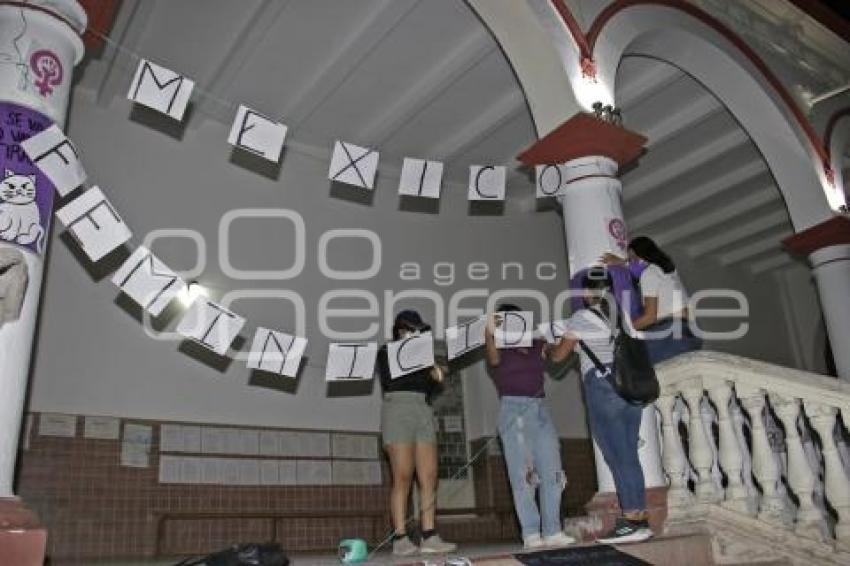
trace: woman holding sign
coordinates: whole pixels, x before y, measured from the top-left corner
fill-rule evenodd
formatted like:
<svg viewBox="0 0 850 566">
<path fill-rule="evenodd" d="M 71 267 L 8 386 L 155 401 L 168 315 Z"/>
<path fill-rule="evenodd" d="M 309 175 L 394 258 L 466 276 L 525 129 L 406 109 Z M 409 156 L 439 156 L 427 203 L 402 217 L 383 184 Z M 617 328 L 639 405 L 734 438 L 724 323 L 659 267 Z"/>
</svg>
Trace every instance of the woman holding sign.
<svg viewBox="0 0 850 566">
<path fill-rule="evenodd" d="M 544 381 L 545 343 L 541 340 L 532 340 L 529 346 L 509 347 L 497 340 L 497 329 L 505 330 L 512 315 L 522 321 L 518 314 L 519 308 L 513 305 L 499 305 L 497 314 L 490 316 L 485 331 L 486 355 L 500 399 L 499 430 L 516 512 L 519 520 L 525 550 L 564 546 L 577 542 L 562 531 L 560 514 L 561 498 L 566 482 L 561 463 L 559 441 L 545 399 Z M 539 489 L 540 509 L 534 495 Z"/>
<path fill-rule="evenodd" d="M 407 556 L 419 553 L 446 553 L 454 550 L 457 545 L 442 541 L 435 529 L 435 517 L 438 464 L 434 414 L 429 401 L 443 379 L 443 370 L 434 364 L 411 371 L 406 362 L 402 363 L 402 349 L 409 344 L 413 350 L 413 340 L 421 333 L 430 331 L 430 326 L 424 323 L 420 315 L 415 310 L 404 310 L 397 315 L 393 328 L 394 342 L 379 349 L 376 362 L 384 395 L 381 413 L 381 430 L 384 446 L 389 458 L 392 473 L 391 512 L 394 527 L 393 554 Z M 422 539 L 418 547 L 407 535 L 407 504 L 415 472 L 418 483 L 420 500 Z"/>
</svg>

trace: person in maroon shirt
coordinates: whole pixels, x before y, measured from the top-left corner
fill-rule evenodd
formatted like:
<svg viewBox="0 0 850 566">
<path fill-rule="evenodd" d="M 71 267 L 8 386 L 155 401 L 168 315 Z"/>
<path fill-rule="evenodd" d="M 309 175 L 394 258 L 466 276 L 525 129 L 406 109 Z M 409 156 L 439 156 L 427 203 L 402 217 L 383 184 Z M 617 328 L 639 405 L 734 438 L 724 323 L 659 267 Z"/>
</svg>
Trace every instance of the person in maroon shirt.
<svg viewBox="0 0 850 566">
<path fill-rule="evenodd" d="M 577 541 L 562 531 L 560 514 L 561 498 L 566 481 L 561 465 L 559 440 L 545 402 L 544 375 L 547 349 L 544 341 L 535 339 L 530 347 L 497 349 L 494 335 L 497 328 L 503 324 L 505 317 L 521 309 L 513 305 L 504 304 L 499 306 L 496 314 L 490 316 L 485 332 L 486 354 L 500 398 L 499 431 L 517 515 L 521 526 L 524 548 L 529 549 L 570 545 Z M 539 488 L 540 504 L 539 510 L 535 496 Z"/>
</svg>

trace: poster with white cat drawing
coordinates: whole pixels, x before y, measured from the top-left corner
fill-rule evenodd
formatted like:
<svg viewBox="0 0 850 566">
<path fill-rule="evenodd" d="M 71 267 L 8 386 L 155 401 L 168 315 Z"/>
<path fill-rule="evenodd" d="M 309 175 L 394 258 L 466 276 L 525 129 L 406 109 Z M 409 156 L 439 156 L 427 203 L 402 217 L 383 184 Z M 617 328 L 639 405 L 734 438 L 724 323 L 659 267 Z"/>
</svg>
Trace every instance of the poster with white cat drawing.
<svg viewBox="0 0 850 566">
<path fill-rule="evenodd" d="M 13 333 L 31 333 L 33 328 L 19 324 L 23 320 L 34 320 L 34 313 L 42 267 L 42 260 L 50 224 L 55 189 L 51 182 L 28 158 L 20 143 L 51 126 L 51 120 L 39 113 L 13 103 L 0 103 L 0 330 L 3 334 L 3 340 L 15 340 Z"/>
<path fill-rule="evenodd" d="M 51 121 L 39 113 L 16 104 L 0 103 L 0 243 L 6 242 L 40 255 L 44 252 L 49 229 L 55 189 L 51 182 L 29 158 L 21 147 L 19 143 L 51 126 Z"/>
</svg>

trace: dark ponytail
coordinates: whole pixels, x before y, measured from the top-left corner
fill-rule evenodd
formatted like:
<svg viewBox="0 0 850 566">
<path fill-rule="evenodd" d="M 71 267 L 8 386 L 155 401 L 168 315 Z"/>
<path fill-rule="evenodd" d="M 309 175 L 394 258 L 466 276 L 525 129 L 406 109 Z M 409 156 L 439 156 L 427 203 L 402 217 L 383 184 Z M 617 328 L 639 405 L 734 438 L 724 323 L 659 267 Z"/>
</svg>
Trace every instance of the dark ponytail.
<svg viewBox="0 0 850 566">
<path fill-rule="evenodd" d="M 676 270 L 675 264 L 672 260 L 669 255 L 662 251 L 652 239 L 644 236 L 640 236 L 631 240 L 629 247 L 638 257 L 661 268 L 664 273 L 671 273 Z"/>
</svg>

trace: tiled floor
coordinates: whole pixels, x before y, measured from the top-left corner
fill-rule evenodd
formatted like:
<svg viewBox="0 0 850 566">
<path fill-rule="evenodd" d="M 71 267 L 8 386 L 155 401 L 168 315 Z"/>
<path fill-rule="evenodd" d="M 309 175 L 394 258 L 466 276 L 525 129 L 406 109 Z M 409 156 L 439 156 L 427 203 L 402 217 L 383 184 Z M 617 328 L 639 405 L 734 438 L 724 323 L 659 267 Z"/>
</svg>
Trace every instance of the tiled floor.
<svg viewBox="0 0 850 566">
<path fill-rule="evenodd" d="M 495 544 L 491 545 L 471 545 L 462 547 L 458 553 L 454 553 L 449 557 L 464 557 L 469 558 L 498 555 L 515 552 L 522 547 L 518 544 Z M 368 564 L 384 565 L 391 564 L 405 564 L 425 566 L 431 565 L 435 566 L 444 564 L 446 556 L 440 556 L 427 558 L 421 557 L 395 558 L 387 552 L 382 552 L 370 558 Z M 341 563 L 335 554 L 298 554 L 290 556 L 291 566 L 337 566 Z M 172 566 L 180 560 L 157 560 L 155 561 L 125 561 L 119 562 L 97 563 L 97 566 Z"/>
<path fill-rule="evenodd" d="M 710 539 L 706 534 L 693 534 L 691 535 L 665 536 L 658 537 L 646 543 L 618 546 L 617 550 L 658 566 L 680 566 L 684 564 L 691 566 L 713 566 Z M 507 556 L 521 551 L 521 544 L 492 544 L 464 545 L 457 552 L 447 556 L 396 558 L 386 552 L 382 552 L 370 558 L 365 564 L 376 565 L 401 564 L 413 566 L 444 566 L 446 558 L 468 558 L 475 564 L 483 566 L 516 566 L 520 563 Z M 297 554 L 290 557 L 292 566 L 335 566 L 341 564 L 335 554 Z M 161 561 L 133 561 L 87 564 L 85 566 L 173 566 L 179 560 Z M 65 566 L 63 563 L 55 566 Z"/>
</svg>

